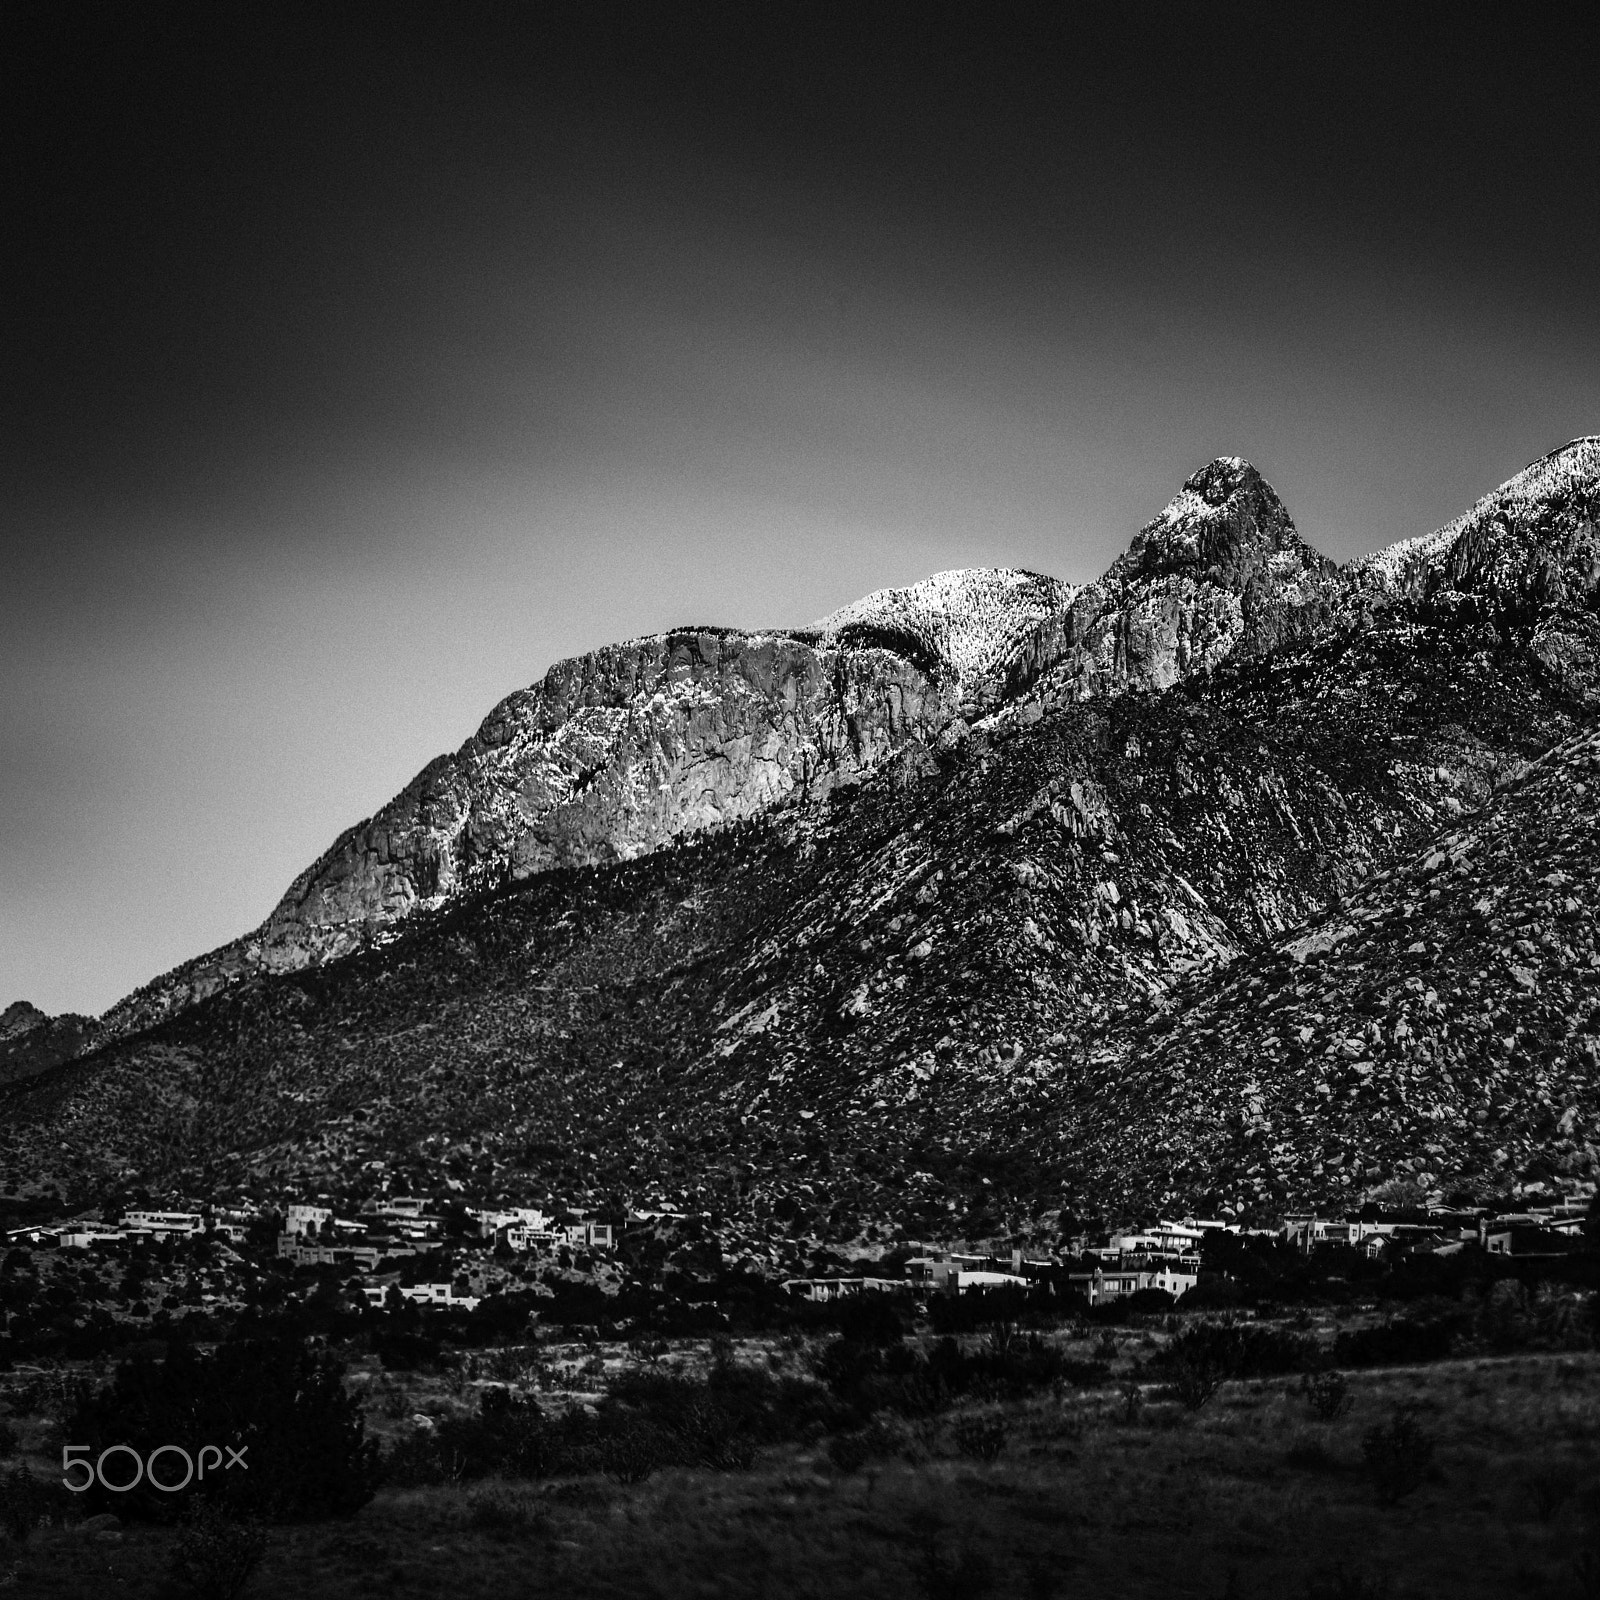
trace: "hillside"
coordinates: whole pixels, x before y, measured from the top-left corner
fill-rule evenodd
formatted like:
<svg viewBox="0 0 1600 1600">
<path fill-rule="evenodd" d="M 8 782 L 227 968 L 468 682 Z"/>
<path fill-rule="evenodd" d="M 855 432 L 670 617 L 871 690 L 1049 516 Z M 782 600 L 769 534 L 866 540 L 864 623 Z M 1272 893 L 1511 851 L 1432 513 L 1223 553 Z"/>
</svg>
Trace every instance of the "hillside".
<svg viewBox="0 0 1600 1600">
<path fill-rule="evenodd" d="M 880 596 L 793 646 L 925 684 L 938 735 L 883 741 L 871 764 L 624 858 L 554 865 L 433 896 L 372 946 L 279 975 L 241 965 L 230 985 L 99 1051 L 5 1090 L 4 1173 L 19 1191 L 86 1196 L 135 1181 L 175 1190 L 436 1181 L 441 1171 L 479 1191 L 713 1208 L 746 1226 L 756 1256 L 791 1229 L 853 1239 L 862 1229 L 983 1233 L 1047 1226 L 1054 1212 L 1189 1203 L 1248 1209 L 1328 1202 L 1399 1183 L 1481 1192 L 1590 1171 L 1595 1133 L 1592 917 L 1594 680 L 1576 650 L 1554 671 L 1548 640 L 1594 638 L 1593 592 L 1543 583 L 1479 587 L 1470 606 L 1342 576 L 1302 543 L 1269 488 L 1241 462 L 1198 473 L 1109 574 L 1039 622 L 1027 614 L 1045 592 L 1025 574 L 930 582 L 910 603 Z M 967 633 L 916 622 L 941 597 L 975 590 L 1005 599 L 1000 622 Z M 1530 542 L 1592 502 L 1593 482 L 1568 476 L 1518 526 Z M 837 643 L 851 626 L 886 629 L 900 604 L 928 670 L 882 646 Z M 1014 686 L 990 711 L 961 700 L 983 672 Z M 700 634 L 739 677 L 753 644 Z"/>
<path fill-rule="evenodd" d="M 438 758 L 373 818 L 349 830 L 298 878 L 260 930 L 181 967 L 114 1007 L 104 1020 L 111 1033 L 131 1032 L 254 973 L 290 971 L 345 954 L 413 915 L 546 870 L 627 860 L 699 831 L 824 797 L 837 785 L 856 781 L 902 749 L 936 746 L 1051 675 L 1056 692 L 1076 699 L 1168 685 L 1229 657 L 1285 643 L 1328 614 L 1334 568 L 1300 540 L 1279 498 L 1249 465 L 1230 457 L 1198 472 L 1101 581 L 1082 590 L 1034 574 L 990 569 L 940 574 L 917 585 L 870 595 L 806 629 L 759 634 L 699 627 L 615 645 L 553 667 L 541 682 L 505 699 L 455 754 Z"/>
</svg>

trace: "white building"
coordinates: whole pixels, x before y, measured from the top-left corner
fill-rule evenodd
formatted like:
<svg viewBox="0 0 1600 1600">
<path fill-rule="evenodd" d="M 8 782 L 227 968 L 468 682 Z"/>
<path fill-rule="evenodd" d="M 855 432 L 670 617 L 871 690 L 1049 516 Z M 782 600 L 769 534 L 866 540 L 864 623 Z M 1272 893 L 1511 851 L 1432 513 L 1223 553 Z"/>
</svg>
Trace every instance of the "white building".
<svg viewBox="0 0 1600 1600">
<path fill-rule="evenodd" d="M 313 1205 L 291 1204 L 287 1209 L 284 1233 L 291 1235 L 319 1235 L 332 1219 L 333 1215 L 331 1208 Z"/>
<path fill-rule="evenodd" d="M 457 1294 L 449 1283 L 435 1283 L 400 1288 L 399 1292 L 403 1298 L 416 1303 L 471 1311 L 481 1302 L 478 1296 Z"/>
<path fill-rule="evenodd" d="M 203 1233 L 206 1221 L 201 1213 L 135 1210 L 124 1213 L 123 1226 L 128 1229 L 149 1232 L 161 1238 L 177 1235 L 191 1236 Z"/>
</svg>

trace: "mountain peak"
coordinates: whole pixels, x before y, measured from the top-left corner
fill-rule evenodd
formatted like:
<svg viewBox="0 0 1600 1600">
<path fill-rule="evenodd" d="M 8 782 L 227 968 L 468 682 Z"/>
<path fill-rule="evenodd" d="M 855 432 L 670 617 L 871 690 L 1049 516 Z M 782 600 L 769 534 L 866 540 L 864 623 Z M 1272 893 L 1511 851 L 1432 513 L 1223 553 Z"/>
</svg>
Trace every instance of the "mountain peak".
<svg viewBox="0 0 1600 1600">
<path fill-rule="evenodd" d="M 49 1022 L 49 1016 L 27 1001 L 16 1001 L 0 1012 L 0 1042 L 15 1038 Z"/>
<path fill-rule="evenodd" d="M 1173 500 L 1135 536 L 1127 552 L 1108 569 L 1106 580 L 1123 582 L 1183 573 L 1206 579 L 1236 593 L 1243 593 L 1253 576 L 1267 563 L 1310 569 L 1322 575 L 1332 574 L 1332 565 L 1301 538 L 1282 500 L 1256 469 L 1242 457 L 1222 455 L 1189 477 Z"/>
</svg>

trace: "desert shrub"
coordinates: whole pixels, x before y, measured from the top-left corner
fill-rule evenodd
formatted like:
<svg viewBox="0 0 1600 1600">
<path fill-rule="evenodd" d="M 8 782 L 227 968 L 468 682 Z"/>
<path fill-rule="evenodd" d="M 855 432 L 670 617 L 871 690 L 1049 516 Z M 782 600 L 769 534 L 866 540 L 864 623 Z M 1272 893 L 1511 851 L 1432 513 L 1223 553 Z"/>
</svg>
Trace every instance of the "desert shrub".
<svg viewBox="0 0 1600 1600">
<path fill-rule="evenodd" d="M 680 1421 L 677 1438 L 679 1453 L 687 1457 L 688 1464 L 704 1466 L 719 1471 L 747 1470 L 753 1465 L 757 1448 L 755 1439 L 741 1424 L 741 1418 L 714 1400 L 707 1400 L 693 1405 Z"/>
<path fill-rule="evenodd" d="M 1138 1290 L 1123 1299 L 1123 1310 L 1133 1314 L 1159 1314 L 1170 1311 L 1176 1303 L 1175 1297 L 1167 1290 L 1151 1287 Z"/>
<path fill-rule="evenodd" d="M 380 1464 L 383 1483 L 397 1487 L 410 1488 L 454 1482 L 461 1476 L 459 1458 L 446 1457 L 432 1427 L 418 1427 L 396 1437 L 382 1453 Z"/>
<path fill-rule="evenodd" d="M 1374 1425 L 1363 1437 L 1362 1448 L 1367 1471 L 1380 1500 L 1385 1504 L 1394 1505 L 1415 1490 L 1424 1480 L 1433 1455 L 1433 1442 L 1422 1428 L 1412 1407 L 1399 1406 L 1388 1425 Z"/>
<path fill-rule="evenodd" d="M 198 1501 L 190 1503 L 173 1548 L 170 1563 L 171 1574 L 198 1600 L 233 1600 L 242 1592 L 266 1550 L 266 1535 L 256 1523 L 232 1518 L 221 1505 Z"/>
<path fill-rule="evenodd" d="M 666 1459 L 681 1463 L 723 1467 L 750 1461 L 756 1447 L 838 1425 L 840 1409 L 818 1383 L 727 1360 L 702 1378 L 639 1370 L 625 1371 L 612 1381 L 595 1421 L 603 1430 L 622 1426 L 628 1417 L 640 1417 L 654 1426 L 665 1441 Z"/>
<path fill-rule="evenodd" d="M 434 1460 L 434 1476 L 424 1476 L 420 1482 L 471 1481 L 498 1474 L 522 1478 L 543 1477 L 558 1467 L 559 1445 L 538 1404 L 529 1397 L 514 1395 L 503 1387 L 482 1390 L 477 1415 L 445 1417 L 428 1433 L 426 1442 L 414 1435 L 412 1449 L 425 1472 L 430 1449 Z M 387 1464 L 391 1481 L 399 1481 L 397 1462 L 391 1458 Z"/>
<path fill-rule="evenodd" d="M 1009 1428 L 1006 1417 L 996 1414 L 972 1414 L 958 1418 L 951 1432 L 957 1448 L 962 1455 L 987 1462 L 994 1462 L 1003 1451 L 1008 1440 Z"/>
<path fill-rule="evenodd" d="M 1142 1412 L 1144 1401 L 1143 1387 L 1137 1377 L 1129 1376 L 1119 1387 L 1123 1408 L 1123 1420 L 1130 1425 L 1137 1422 Z"/>
<path fill-rule="evenodd" d="M 372 1334 L 372 1347 L 384 1370 L 404 1372 L 435 1371 L 441 1365 L 442 1353 L 439 1341 L 403 1328 L 380 1328 Z"/>
<path fill-rule="evenodd" d="M 1101 1387 L 1111 1379 L 1110 1365 L 1102 1361 L 1079 1361 L 1064 1359 L 1060 1364 L 1059 1382 L 1082 1388 Z"/>
<path fill-rule="evenodd" d="M 1575 1555 L 1572 1562 L 1572 1569 L 1579 1593 L 1587 1600 L 1600 1600 L 1600 1545 L 1592 1537 Z"/>
<path fill-rule="evenodd" d="M 905 1324 L 900 1310 L 891 1297 L 878 1293 L 859 1295 L 843 1301 L 838 1308 L 836 1324 L 843 1339 L 857 1344 L 885 1346 L 899 1343 L 904 1338 Z"/>
<path fill-rule="evenodd" d="M 1221 1321 L 1190 1323 L 1170 1342 L 1163 1354 L 1163 1360 L 1175 1368 L 1186 1365 L 1220 1369 L 1225 1379 L 1264 1377 L 1294 1372 L 1312 1365 L 1316 1359 L 1315 1342 L 1304 1335 L 1276 1327 L 1247 1322 Z"/>
<path fill-rule="evenodd" d="M 643 1419 L 627 1419 L 603 1439 L 600 1451 L 601 1468 L 617 1482 L 624 1485 L 638 1484 L 649 1478 L 670 1455 L 669 1443 L 652 1423 Z"/>
<path fill-rule="evenodd" d="M 1335 1338 L 1334 1361 L 1341 1367 L 1364 1367 L 1418 1364 L 1446 1359 L 1453 1348 L 1459 1328 L 1458 1320 L 1442 1316 L 1394 1318 L 1370 1328 L 1343 1331 Z"/>
<path fill-rule="evenodd" d="M 1219 1360 L 1203 1353 L 1181 1358 L 1172 1365 L 1171 1392 L 1185 1408 L 1192 1411 L 1199 1411 L 1212 1399 L 1227 1379 L 1227 1372 Z"/>
<path fill-rule="evenodd" d="M 39 1527 L 59 1525 L 64 1519 L 71 1494 L 56 1480 L 35 1478 L 25 1465 L 18 1464 L 0 1478 L 0 1525 L 15 1543 L 24 1543 Z"/>
<path fill-rule="evenodd" d="M 127 1444 L 144 1457 L 160 1445 L 181 1445 L 194 1455 L 205 1445 L 247 1451 L 245 1469 L 212 1470 L 180 1493 L 162 1492 L 146 1482 L 114 1496 L 97 1483 L 79 1496 L 87 1511 L 113 1510 L 123 1517 L 173 1520 L 189 1498 L 223 1502 L 236 1515 L 286 1521 L 351 1514 L 371 1499 L 378 1479 L 378 1447 L 366 1439 L 360 1400 L 345 1391 L 342 1366 L 330 1355 L 296 1340 L 227 1342 L 208 1355 L 174 1342 L 164 1361 L 136 1360 L 121 1364 L 112 1380 L 82 1400 L 68 1426 L 69 1442 L 88 1446 L 94 1455 L 113 1444 Z"/>
<path fill-rule="evenodd" d="M 847 1475 L 860 1471 L 872 1458 L 872 1449 L 865 1430 L 856 1430 L 851 1432 L 835 1435 L 828 1440 L 827 1453 L 831 1464 L 838 1472 Z"/>
<path fill-rule="evenodd" d="M 1319 1420 L 1331 1423 L 1348 1413 L 1354 1403 L 1345 1376 L 1335 1368 L 1325 1371 L 1306 1375 L 1302 1380 L 1300 1388 L 1312 1412 Z"/>
<path fill-rule="evenodd" d="M 474 1492 L 467 1500 L 467 1522 L 475 1530 L 503 1536 L 524 1536 L 548 1527 L 548 1516 L 524 1494 L 516 1493 L 502 1486 Z"/>
</svg>

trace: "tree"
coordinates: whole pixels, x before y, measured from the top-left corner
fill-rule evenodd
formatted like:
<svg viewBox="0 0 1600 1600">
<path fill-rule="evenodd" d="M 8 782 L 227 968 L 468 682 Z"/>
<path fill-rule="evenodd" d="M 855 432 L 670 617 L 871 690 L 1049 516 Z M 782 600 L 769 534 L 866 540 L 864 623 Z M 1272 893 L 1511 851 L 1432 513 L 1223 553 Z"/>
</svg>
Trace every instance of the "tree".
<svg viewBox="0 0 1600 1600">
<path fill-rule="evenodd" d="M 114 1496 L 97 1485 L 82 1496 L 91 1508 L 167 1521 L 192 1497 L 218 1501 L 234 1512 L 285 1521 L 353 1513 L 372 1498 L 377 1479 L 377 1447 L 365 1438 L 362 1407 L 343 1387 L 343 1367 L 328 1354 L 291 1339 L 227 1342 L 208 1355 L 175 1341 L 163 1362 L 146 1359 L 124 1362 L 110 1382 L 80 1402 L 67 1432 L 73 1443 L 89 1445 L 92 1459 L 111 1445 L 125 1444 L 144 1458 L 161 1445 L 179 1446 L 196 1459 L 204 1446 L 245 1452 L 245 1470 L 214 1469 L 179 1492 L 165 1492 L 146 1483 Z"/>
</svg>

